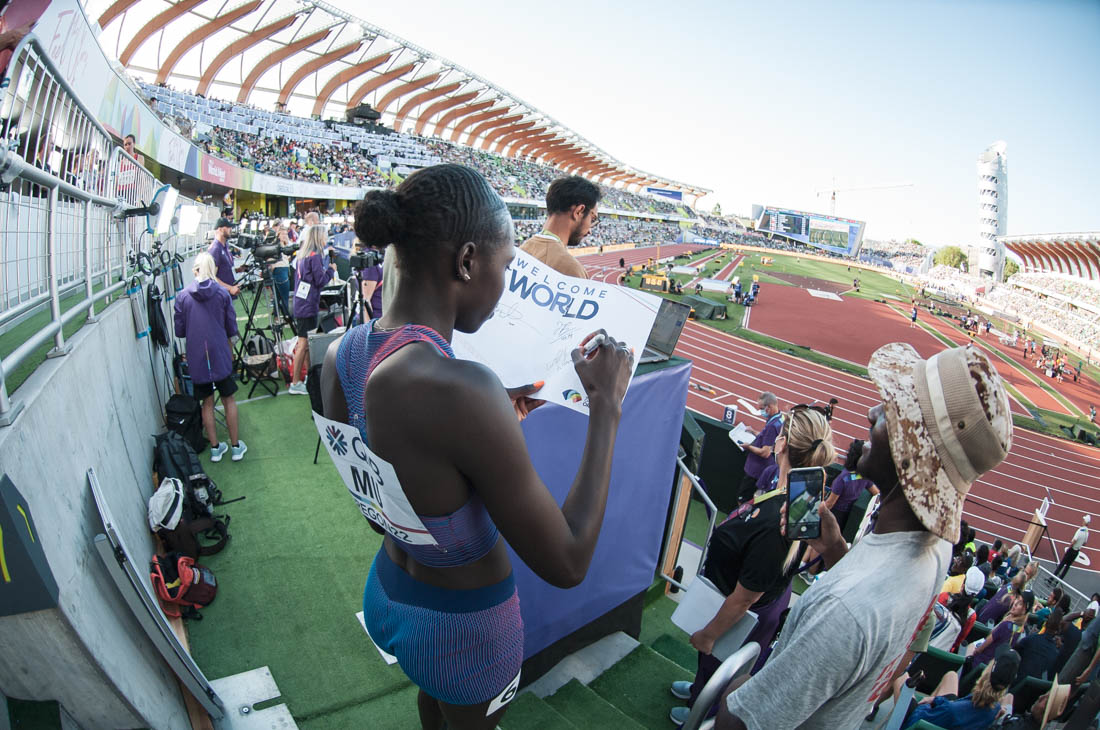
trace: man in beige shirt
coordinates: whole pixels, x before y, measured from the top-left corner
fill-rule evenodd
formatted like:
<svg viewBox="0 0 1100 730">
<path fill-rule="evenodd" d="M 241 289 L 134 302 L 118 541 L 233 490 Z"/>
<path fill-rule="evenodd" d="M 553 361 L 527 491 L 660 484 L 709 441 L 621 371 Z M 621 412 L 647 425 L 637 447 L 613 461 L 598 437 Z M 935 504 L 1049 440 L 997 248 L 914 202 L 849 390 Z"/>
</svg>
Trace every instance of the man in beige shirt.
<svg viewBox="0 0 1100 730">
<path fill-rule="evenodd" d="M 543 230 L 526 241 L 520 248 L 557 271 L 578 278 L 588 278 L 583 265 L 567 251 L 567 246 L 577 246 L 598 221 L 597 207 L 600 197 L 599 186 L 579 176 L 572 176 L 555 179 L 548 188 L 546 202 L 548 218 Z"/>
</svg>

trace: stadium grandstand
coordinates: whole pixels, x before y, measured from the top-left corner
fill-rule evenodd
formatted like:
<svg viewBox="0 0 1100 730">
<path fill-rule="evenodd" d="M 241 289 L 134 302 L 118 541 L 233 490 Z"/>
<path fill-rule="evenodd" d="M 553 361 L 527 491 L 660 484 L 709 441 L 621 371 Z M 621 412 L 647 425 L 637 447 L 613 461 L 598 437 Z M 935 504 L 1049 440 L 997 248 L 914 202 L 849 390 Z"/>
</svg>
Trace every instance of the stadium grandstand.
<svg viewBox="0 0 1100 730">
<path fill-rule="evenodd" d="M 737 697 L 763 693 L 752 730 L 900 728 L 912 695 L 954 680 L 989 686 L 994 671 L 964 657 L 1045 618 L 1016 607 L 1057 590 L 1094 641 L 1100 621 L 1100 547 L 1078 539 L 1100 491 L 1099 433 L 1084 412 L 1098 386 L 1071 353 L 1100 344 L 1099 234 L 997 237 L 1023 267 L 1003 283 L 932 263 L 930 250 L 914 241 L 864 239 L 865 221 L 762 205 L 751 217 L 704 212 L 699 202 L 713 190 L 631 165 L 484 76 L 320 0 L 11 0 L 0 4 L 0 640 L 0 730 L 331 728 L 553 730 L 734 727 Z M 858 584 L 864 595 L 810 639 L 829 643 L 819 662 L 791 645 L 836 583 Z M 917 316 L 924 285 L 955 307 L 1006 319 L 979 345 L 946 314 Z M 792 703 L 775 699 L 776 673 L 795 658 L 800 696 L 833 718 L 776 722 Z M 1056 705 L 1059 686 L 1029 676 L 1012 685 L 1028 708 Z M 1038 356 L 1012 352 L 1032 330 L 1049 334 Z M 967 620 L 979 609 L 1004 605 L 1006 620 Z M 913 641 L 913 624 L 937 627 L 928 647 Z M 900 681 L 907 649 L 915 681 Z M 1073 696 L 1085 708 L 1100 686 Z M 885 678 L 897 668 L 897 701 Z"/>
</svg>

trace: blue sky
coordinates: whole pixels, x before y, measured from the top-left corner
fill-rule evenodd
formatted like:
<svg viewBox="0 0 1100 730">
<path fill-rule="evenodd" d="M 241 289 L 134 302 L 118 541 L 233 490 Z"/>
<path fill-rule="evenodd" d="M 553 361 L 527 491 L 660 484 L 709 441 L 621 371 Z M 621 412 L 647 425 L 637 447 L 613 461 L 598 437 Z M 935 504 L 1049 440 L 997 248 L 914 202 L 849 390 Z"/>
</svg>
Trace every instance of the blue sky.
<svg viewBox="0 0 1100 730">
<path fill-rule="evenodd" d="M 561 121 L 624 162 L 648 171 L 714 189 L 700 207 L 721 203 L 724 211 L 747 214 L 753 202 L 828 212 L 830 202 L 814 193 L 835 183 L 842 188 L 913 181 L 914 188 L 838 194 L 837 215 L 867 220 L 869 238 L 914 237 L 931 244 L 971 243 L 977 238 L 976 156 L 1000 138 L 1008 143 L 1009 196 L 1008 234 L 1100 229 L 1100 2 L 743 3 L 725 2 L 641 2 L 602 5 L 574 0 L 536 3 L 523 0 L 458 3 L 435 0 L 370 5 L 334 0 L 348 11 L 473 70 Z"/>
</svg>

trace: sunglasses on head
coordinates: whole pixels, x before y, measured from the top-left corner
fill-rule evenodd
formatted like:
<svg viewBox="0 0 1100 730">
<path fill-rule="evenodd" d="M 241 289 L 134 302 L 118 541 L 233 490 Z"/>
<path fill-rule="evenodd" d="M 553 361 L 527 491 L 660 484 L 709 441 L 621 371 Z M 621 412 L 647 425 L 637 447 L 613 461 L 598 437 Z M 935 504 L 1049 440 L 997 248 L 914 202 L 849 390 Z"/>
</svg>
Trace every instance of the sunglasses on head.
<svg viewBox="0 0 1100 730">
<path fill-rule="evenodd" d="M 826 419 L 831 419 L 831 410 L 826 408 L 826 407 L 814 404 L 799 404 L 791 407 L 790 411 L 793 413 L 796 412 L 806 410 L 816 411 L 826 417 Z"/>
</svg>

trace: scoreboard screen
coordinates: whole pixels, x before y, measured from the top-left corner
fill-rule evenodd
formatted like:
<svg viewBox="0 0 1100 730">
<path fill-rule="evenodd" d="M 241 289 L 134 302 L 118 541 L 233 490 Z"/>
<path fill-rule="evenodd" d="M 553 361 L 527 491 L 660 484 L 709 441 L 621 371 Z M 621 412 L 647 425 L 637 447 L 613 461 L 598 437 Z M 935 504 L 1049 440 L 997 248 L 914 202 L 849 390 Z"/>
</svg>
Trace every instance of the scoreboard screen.
<svg viewBox="0 0 1100 730">
<path fill-rule="evenodd" d="M 753 205 L 753 215 L 757 231 L 771 233 L 804 244 L 842 255 L 857 257 L 862 243 L 865 222 L 806 212 L 768 206 Z"/>
</svg>

